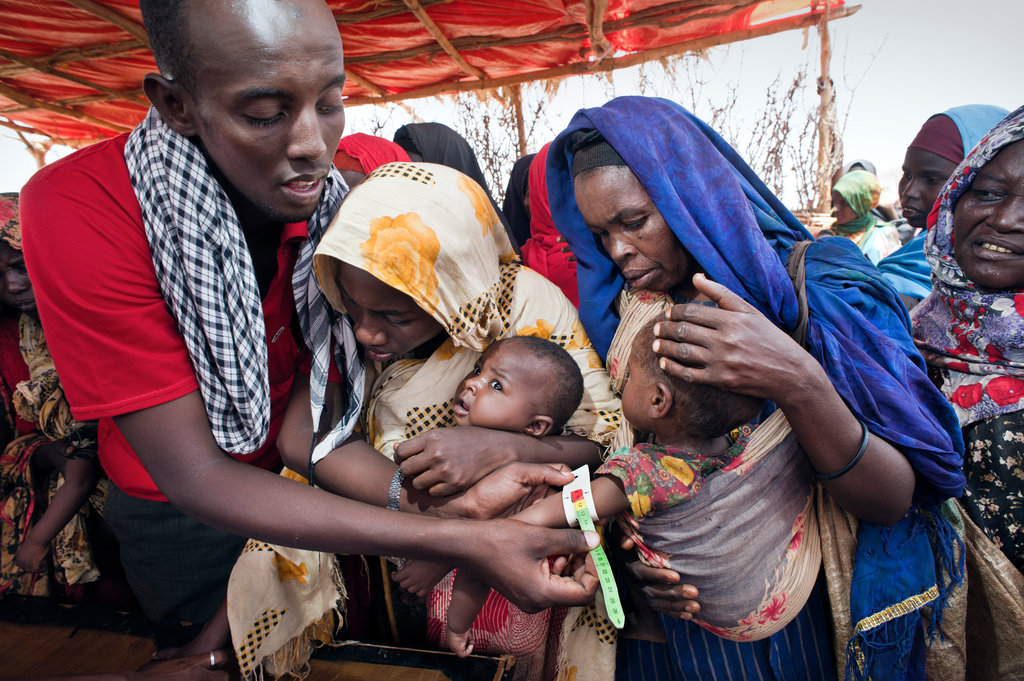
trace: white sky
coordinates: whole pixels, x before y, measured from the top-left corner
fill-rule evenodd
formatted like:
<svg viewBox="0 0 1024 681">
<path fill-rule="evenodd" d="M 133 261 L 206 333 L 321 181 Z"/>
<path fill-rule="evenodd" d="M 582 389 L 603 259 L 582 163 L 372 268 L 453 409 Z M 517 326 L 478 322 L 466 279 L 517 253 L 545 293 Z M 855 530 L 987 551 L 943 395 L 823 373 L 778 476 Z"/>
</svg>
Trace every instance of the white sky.
<svg viewBox="0 0 1024 681">
<path fill-rule="evenodd" d="M 905 148 L 927 117 L 952 106 L 974 103 L 998 104 L 1011 110 L 1024 103 L 1024 78 L 1018 68 L 1024 61 L 1024 42 L 1019 35 L 1024 22 L 1024 1 L 1005 0 L 861 0 L 862 8 L 856 15 L 832 23 L 833 58 L 832 71 L 841 118 L 845 117 L 844 142 L 847 160 L 864 157 L 874 162 L 891 201 L 893 197 Z M 711 51 L 708 69 L 714 80 L 706 84 L 702 94 L 713 102 L 726 96 L 729 85 L 738 86 L 737 112 L 740 120 L 759 111 L 766 87 L 781 73 L 784 79 L 791 77 L 797 65 L 809 63 L 812 77 L 817 74 L 818 48 L 816 32 L 812 31 L 807 49 L 802 49 L 803 33 L 797 30 Z M 554 128 L 564 125 L 579 106 L 599 106 L 609 95 L 611 86 L 592 79 L 569 81 L 547 108 L 547 117 Z M 0 191 L 18 191 L 35 169 L 35 163 L 10 131 L 0 131 Z M 388 114 L 368 106 L 350 110 L 347 132 L 372 131 L 373 122 Z M 422 118 L 450 123 L 451 106 L 428 101 L 410 103 Z M 614 94 L 630 94 L 636 75 L 626 73 L 615 78 Z M 397 110 L 383 132 L 388 133 L 409 119 L 406 112 Z M 47 159 L 55 160 L 61 153 L 54 150 Z"/>
</svg>

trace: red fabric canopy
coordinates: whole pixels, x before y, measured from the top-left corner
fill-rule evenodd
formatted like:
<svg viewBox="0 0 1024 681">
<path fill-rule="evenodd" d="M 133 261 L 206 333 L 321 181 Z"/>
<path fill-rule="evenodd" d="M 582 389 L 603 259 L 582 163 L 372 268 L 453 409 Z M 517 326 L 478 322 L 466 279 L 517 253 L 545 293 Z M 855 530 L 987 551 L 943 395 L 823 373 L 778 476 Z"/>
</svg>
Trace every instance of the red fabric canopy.
<svg viewBox="0 0 1024 681">
<path fill-rule="evenodd" d="M 594 50 L 584 0 L 329 0 L 344 41 L 349 79 L 345 92 L 352 104 L 482 88 L 588 71 L 598 65 L 593 51 L 608 50 L 602 69 L 652 58 L 813 23 L 827 1 L 834 16 L 845 16 L 857 8 L 845 8 L 842 0 L 589 0 L 598 7 L 606 5 Z M 143 75 L 156 69 L 144 38 L 137 1 L 125 0 L 0 0 L 0 122 L 70 142 L 100 139 L 135 126 L 148 106 L 139 88 Z M 608 43 L 599 42 L 601 29 Z"/>
</svg>

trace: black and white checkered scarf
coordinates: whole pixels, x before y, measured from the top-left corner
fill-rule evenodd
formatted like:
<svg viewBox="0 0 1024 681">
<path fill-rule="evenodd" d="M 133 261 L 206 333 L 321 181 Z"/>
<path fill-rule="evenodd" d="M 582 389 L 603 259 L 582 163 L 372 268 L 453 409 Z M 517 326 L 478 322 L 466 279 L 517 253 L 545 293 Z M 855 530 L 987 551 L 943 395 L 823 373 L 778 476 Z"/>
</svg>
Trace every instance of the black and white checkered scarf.
<svg viewBox="0 0 1024 681">
<path fill-rule="evenodd" d="M 231 453 L 249 454 L 263 445 L 268 437 L 271 412 L 266 334 L 259 289 L 243 233 L 229 199 L 211 172 L 201 151 L 189 139 L 168 128 L 152 107 L 144 121 L 131 133 L 124 152 L 131 179 L 141 210 L 161 292 L 179 327 L 192 360 L 214 437 L 220 447 Z M 326 385 L 333 325 L 337 337 L 351 337 L 350 349 L 341 343 L 335 353 L 349 388 L 345 395 L 355 397 L 357 415 L 362 389 L 361 366 L 350 329 L 344 330 L 345 320 L 334 313 L 317 286 L 312 271 L 312 252 L 348 190 L 336 170 L 332 171 L 316 211 L 309 221 L 309 240 L 302 244 L 292 280 L 300 323 L 307 344 L 314 349 L 312 385 Z M 323 389 L 314 390 L 314 423 L 318 423 L 324 400 Z M 330 439 L 343 441 L 351 431 L 354 419 L 335 430 L 348 430 Z"/>
</svg>

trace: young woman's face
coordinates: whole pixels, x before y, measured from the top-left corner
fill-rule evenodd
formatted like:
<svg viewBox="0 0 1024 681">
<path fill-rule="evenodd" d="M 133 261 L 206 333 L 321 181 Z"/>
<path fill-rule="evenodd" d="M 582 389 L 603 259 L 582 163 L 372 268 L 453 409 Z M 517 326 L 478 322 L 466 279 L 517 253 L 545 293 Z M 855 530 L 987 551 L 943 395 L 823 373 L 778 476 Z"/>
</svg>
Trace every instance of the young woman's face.
<svg viewBox="0 0 1024 681">
<path fill-rule="evenodd" d="M 677 288 L 685 295 L 692 294 L 692 276 L 701 270 L 674 234 L 639 181 L 626 166 L 606 166 L 592 169 L 580 174 L 574 181 L 575 198 L 587 228 L 600 238 L 602 245 L 631 288 L 666 291 Z"/>
<path fill-rule="evenodd" d="M 1019 141 L 1006 147 L 978 172 L 971 185 L 958 201 L 953 212 L 954 255 L 963 272 L 972 282 L 991 289 L 1024 289 L 1024 141 Z"/>
<path fill-rule="evenodd" d="M 957 164 L 932 152 L 914 147 L 909 147 L 906 152 L 898 187 L 900 203 L 902 207 L 902 215 L 912 227 L 922 229 L 926 227 L 926 220 L 936 201 L 946 181 L 956 168 Z"/>
<path fill-rule="evenodd" d="M 418 306 L 412 298 L 389 286 L 362 270 L 346 263 L 340 263 L 338 269 L 338 282 L 342 300 L 352 321 L 356 339 L 364 348 L 368 359 L 379 362 L 385 362 L 413 351 L 444 332 L 442 325 Z"/>
</svg>

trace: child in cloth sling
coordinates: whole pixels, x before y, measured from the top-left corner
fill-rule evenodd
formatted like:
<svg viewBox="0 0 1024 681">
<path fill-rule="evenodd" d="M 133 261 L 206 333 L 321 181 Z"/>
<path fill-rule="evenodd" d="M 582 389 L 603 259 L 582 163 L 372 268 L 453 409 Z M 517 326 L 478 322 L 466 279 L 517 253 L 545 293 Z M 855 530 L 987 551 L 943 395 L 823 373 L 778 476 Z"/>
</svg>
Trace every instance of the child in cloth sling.
<svg viewBox="0 0 1024 681">
<path fill-rule="evenodd" d="M 654 442 L 619 448 L 598 470 L 591 489 L 598 517 L 618 515 L 627 532 L 635 539 L 642 559 L 650 565 L 678 570 L 684 581 L 700 585 L 702 608 L 695 620 L 711 632 L 733 640 L 763 639 L 789 623 L 802 607 L 814 585 L 820 563 L 820 549 L 814 523 L 807 522 L 813 503 L 811 473 L 783 419 L 773 416 L 756 431 L 748 424 L 763 409 L 764 400 L 673 379 L 661 370 L 653 350 L 655 318 L 640 330 L 633 344 L 622 399 L 624 415 L 637 430 L 651 433 Z M 457 578 L 447 620 L 449 646 L 461 656 L 474 649 L 466 634 L 488 591 L 483 584 Z M 565 526 L 568 521 L 559 496 L 543 499 L 514 518 L 551 527 Z M 766 458 L 781 438 L 791 445 Z M 758 517 L 757 536 L 747 530 Z M 774 515 L 762 512 L 766 503 L 776 509 Z"/>
</svg>

